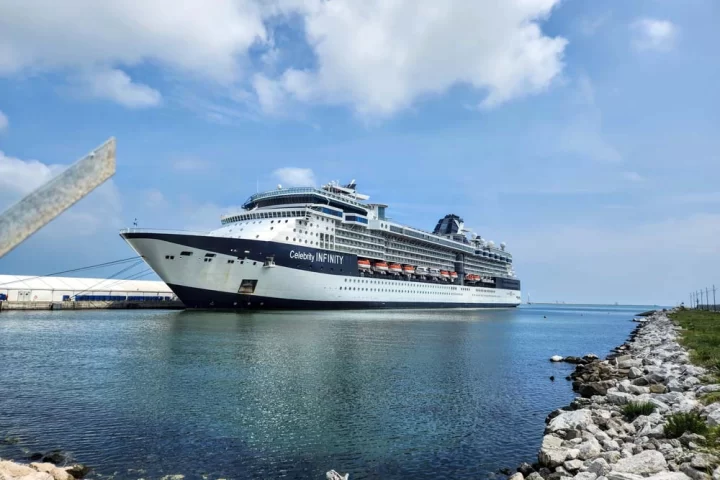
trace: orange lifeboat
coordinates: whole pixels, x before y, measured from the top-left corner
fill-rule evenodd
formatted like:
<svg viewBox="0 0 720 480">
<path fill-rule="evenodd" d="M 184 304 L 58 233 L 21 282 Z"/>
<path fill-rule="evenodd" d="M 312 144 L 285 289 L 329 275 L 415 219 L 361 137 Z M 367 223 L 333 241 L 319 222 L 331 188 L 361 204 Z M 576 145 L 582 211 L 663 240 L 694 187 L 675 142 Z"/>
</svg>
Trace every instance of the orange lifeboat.
<svg viewBox="0 0 720 480">
<path fill-rule="evenodd" d="M 448 279 L 450 276 L 448 271 L 442 270 L 440 272 L 440 276 L 443 278 Z"/>
<path fill-rule="evenodd" d="M 375 271 L 377 271 L 381 273 L 387 273 L 388 271 L 388 266 L 386 262 L 383 261 L 379 261 L 374 263 L 374 267 Z"/>
<path fill-rule="evenodd" d="M 474 282 L 479 280 L 480 279 L 479 275 L 473 274 L 469 274 L 466 276 L 466 280 L 469 281 Z"/>
<path fill-rule="evenodd" d="M 403 273 L 408 274 L 406 275 L 411 275 L 415 273 L 415 269 L 413 266 L 409 265 L 405 265 L 404 267 L 403 265 Z"/>
<path fill-rule="evenodd" d="M 389 271 L 392 273 L 396 273 L 398 274 L 402 272 L 402 269 L 401 265 L 394 263 L 390 263 L 389 266 Z"/>
<path fill-rule="evenodd" d="M 371 267 L 370 261 L 366 259 L 359 259 L 358 262 L 358 267 L 362 270 L 369 270 Z"/>
<path fill-rule="evenodd" d="M 456 279 L 458 278 L 458 274 L 456 272 L 452 271 L 450 273 L 450 278 L 452 279 Z"/>
</svg>

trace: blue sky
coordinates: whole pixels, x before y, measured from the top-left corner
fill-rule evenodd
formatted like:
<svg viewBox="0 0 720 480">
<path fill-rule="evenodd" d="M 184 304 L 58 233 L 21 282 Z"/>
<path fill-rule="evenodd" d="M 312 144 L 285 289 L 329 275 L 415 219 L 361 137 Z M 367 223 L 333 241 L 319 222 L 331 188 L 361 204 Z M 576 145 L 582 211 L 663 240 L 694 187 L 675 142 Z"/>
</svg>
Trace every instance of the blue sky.
<svg viewBox="0 0 720 480">
<path fill-rule="evenodd" d="M 97 5 L 89 0 L 71 0 L 60 13 L 46 0 L 0 2 L 0 207 L 8 206 L 110 136 L 118 139 L 118 170 L 113 179 L 0 261 L 0 273 L 43 274 L 133 255 L 116 233 L 137 219 L 141 227 L 205 230 L 218 226 L 220 214 L 242 203 L 258 187 L 357 179 L 361 191 L 390 206 L 388 214 L 398 221 L 429 230 L 444 213 L 457 213 L 484 238 L 507 242 L 525 291 L 538 301 L 649 303 L 670 304 L 689 299 L 688 292 L 720 281 L 720 99 L 719 88 L 720 4 L 711 0 L 652 0 L 591 2 L 580 0 L 450 0 L 441 4 L 427 0 L 368 1 L 342 0 L 228 0 L 185 2 L 179 11 L 170 0 Z"/>
</svg>

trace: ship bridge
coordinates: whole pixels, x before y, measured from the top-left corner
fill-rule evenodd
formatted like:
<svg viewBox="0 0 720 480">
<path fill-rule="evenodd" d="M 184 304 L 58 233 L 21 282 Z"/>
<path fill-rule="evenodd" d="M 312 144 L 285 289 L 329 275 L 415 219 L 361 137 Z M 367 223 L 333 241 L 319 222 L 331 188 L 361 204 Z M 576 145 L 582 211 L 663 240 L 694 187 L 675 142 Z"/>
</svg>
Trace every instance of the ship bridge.
<svg viewBox="0 0 720 480">
<path fill-rule="evenodd" d="M 275 190 L 254 194 L 247 199 L 242 207 L 246 210 L 251 210 L 257 208 L 267 208 L 290 205 L 322 204 L 341 209 L 345 212 L 363 215 L 368 215 L 368 207 L 353 197 L 366 198 L 368 197 L 343 192 L 339 193 L 341 188 L 330 185 L 322 189 L 310 187 L 279 188 Z"/>
</svg>

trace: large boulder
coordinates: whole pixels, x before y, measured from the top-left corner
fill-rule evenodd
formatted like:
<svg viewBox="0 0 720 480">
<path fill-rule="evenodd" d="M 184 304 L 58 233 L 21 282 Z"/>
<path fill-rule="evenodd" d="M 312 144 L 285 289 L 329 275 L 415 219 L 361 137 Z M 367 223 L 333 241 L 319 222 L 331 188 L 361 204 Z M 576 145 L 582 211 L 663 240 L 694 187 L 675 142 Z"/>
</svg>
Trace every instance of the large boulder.
<svg viewBox="0 0 720 480">
<path fill-rule="evenodd" d="M 50 474 L 54 480 L 74 480 L 75 477 L 69 473 L 65 470 L 58 467 L 51 463 L 31 463 L 30 467 L 36 470 L 36 471 Z"/>
<path fill-rule="evenodd" d="M 688 476 L 681 472 L 663 472 L 656 474 L 649 477 L 645 480 L 692 480 Z"/>
<path fill-rule="evenodd" d="M 609 388 L 613 387 L 614 382 L 605 380 L 607 381 L 592 382 L 579 385 L 578 392 L 582 397 L 586 398 L 590 398 L 596 395 L 606 395 Z"/>
<path fill-rule="evenodd" d="M 638 454 L 628 458 L 622 459 L 613 466 L 613 470 L 617 472 L 634 474 L 639 475 L 649 475 L 661 472 L 667 470 L 667 463 L 662 453 L 656 450 L 646 450 Z"/>
<path fill-rule="evenodd" d="M 602 453 L 602 449 L 600 443 L 594 438 L 588 438 L 587 440 L 580 444 L 578 448 L 579 452 L 578 458 L 582 460 L 586 460 L 596 458 Z"/>
<path fill-rule="evenodd" d="M 589 463 L 587 471 L 595 474 L 598 476 L 605 476 L 611 471 L 611 467 L 605 459 L 601 458 L 598 458 Z"/>
<path fill-rule="evenodd" d="M 556 468 L 564 463 L 568 456 L 568 449 L 560 447 L 554 448 L 542 448 L 538 454 L 538 459 L 540 464 L 549 468 Z"/>
<path fill-rule="evenodd" d="M 560 430 L 583 429 L 592 423 L 591 411 L 587 409 L 580 409 L 582 410 L 571 411 L 562 413 L 551 420 L 546 430 L 550 432 L 554 432 Z"/>
<path fill-rule="evenodd" d="M 632 394 L 616 391 L 609 391 L 607 394 L 607 402 L 617 405 L 624 405 L 634 400 L 634 396 Z"/>
</svg>

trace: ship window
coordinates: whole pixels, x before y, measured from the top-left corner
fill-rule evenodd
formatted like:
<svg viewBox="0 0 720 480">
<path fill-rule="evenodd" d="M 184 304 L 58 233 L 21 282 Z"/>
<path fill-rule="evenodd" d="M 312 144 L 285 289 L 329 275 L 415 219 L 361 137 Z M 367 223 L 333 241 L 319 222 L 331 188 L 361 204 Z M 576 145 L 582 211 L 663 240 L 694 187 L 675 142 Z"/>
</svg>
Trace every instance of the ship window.
<svg viewBox="0 0 720 480">
<path fill-rule="evenodd" d="M 179 254 L 182 256 L 192 256 L 193 252 L 189 251 L 184 251 Z"/>
<path fill-rule="evenodd" d="M 217 255 L 213 253 L 208 253 L 204 255 L 206 256 L 205 257 L 214 257 Z"/>
</svg>

